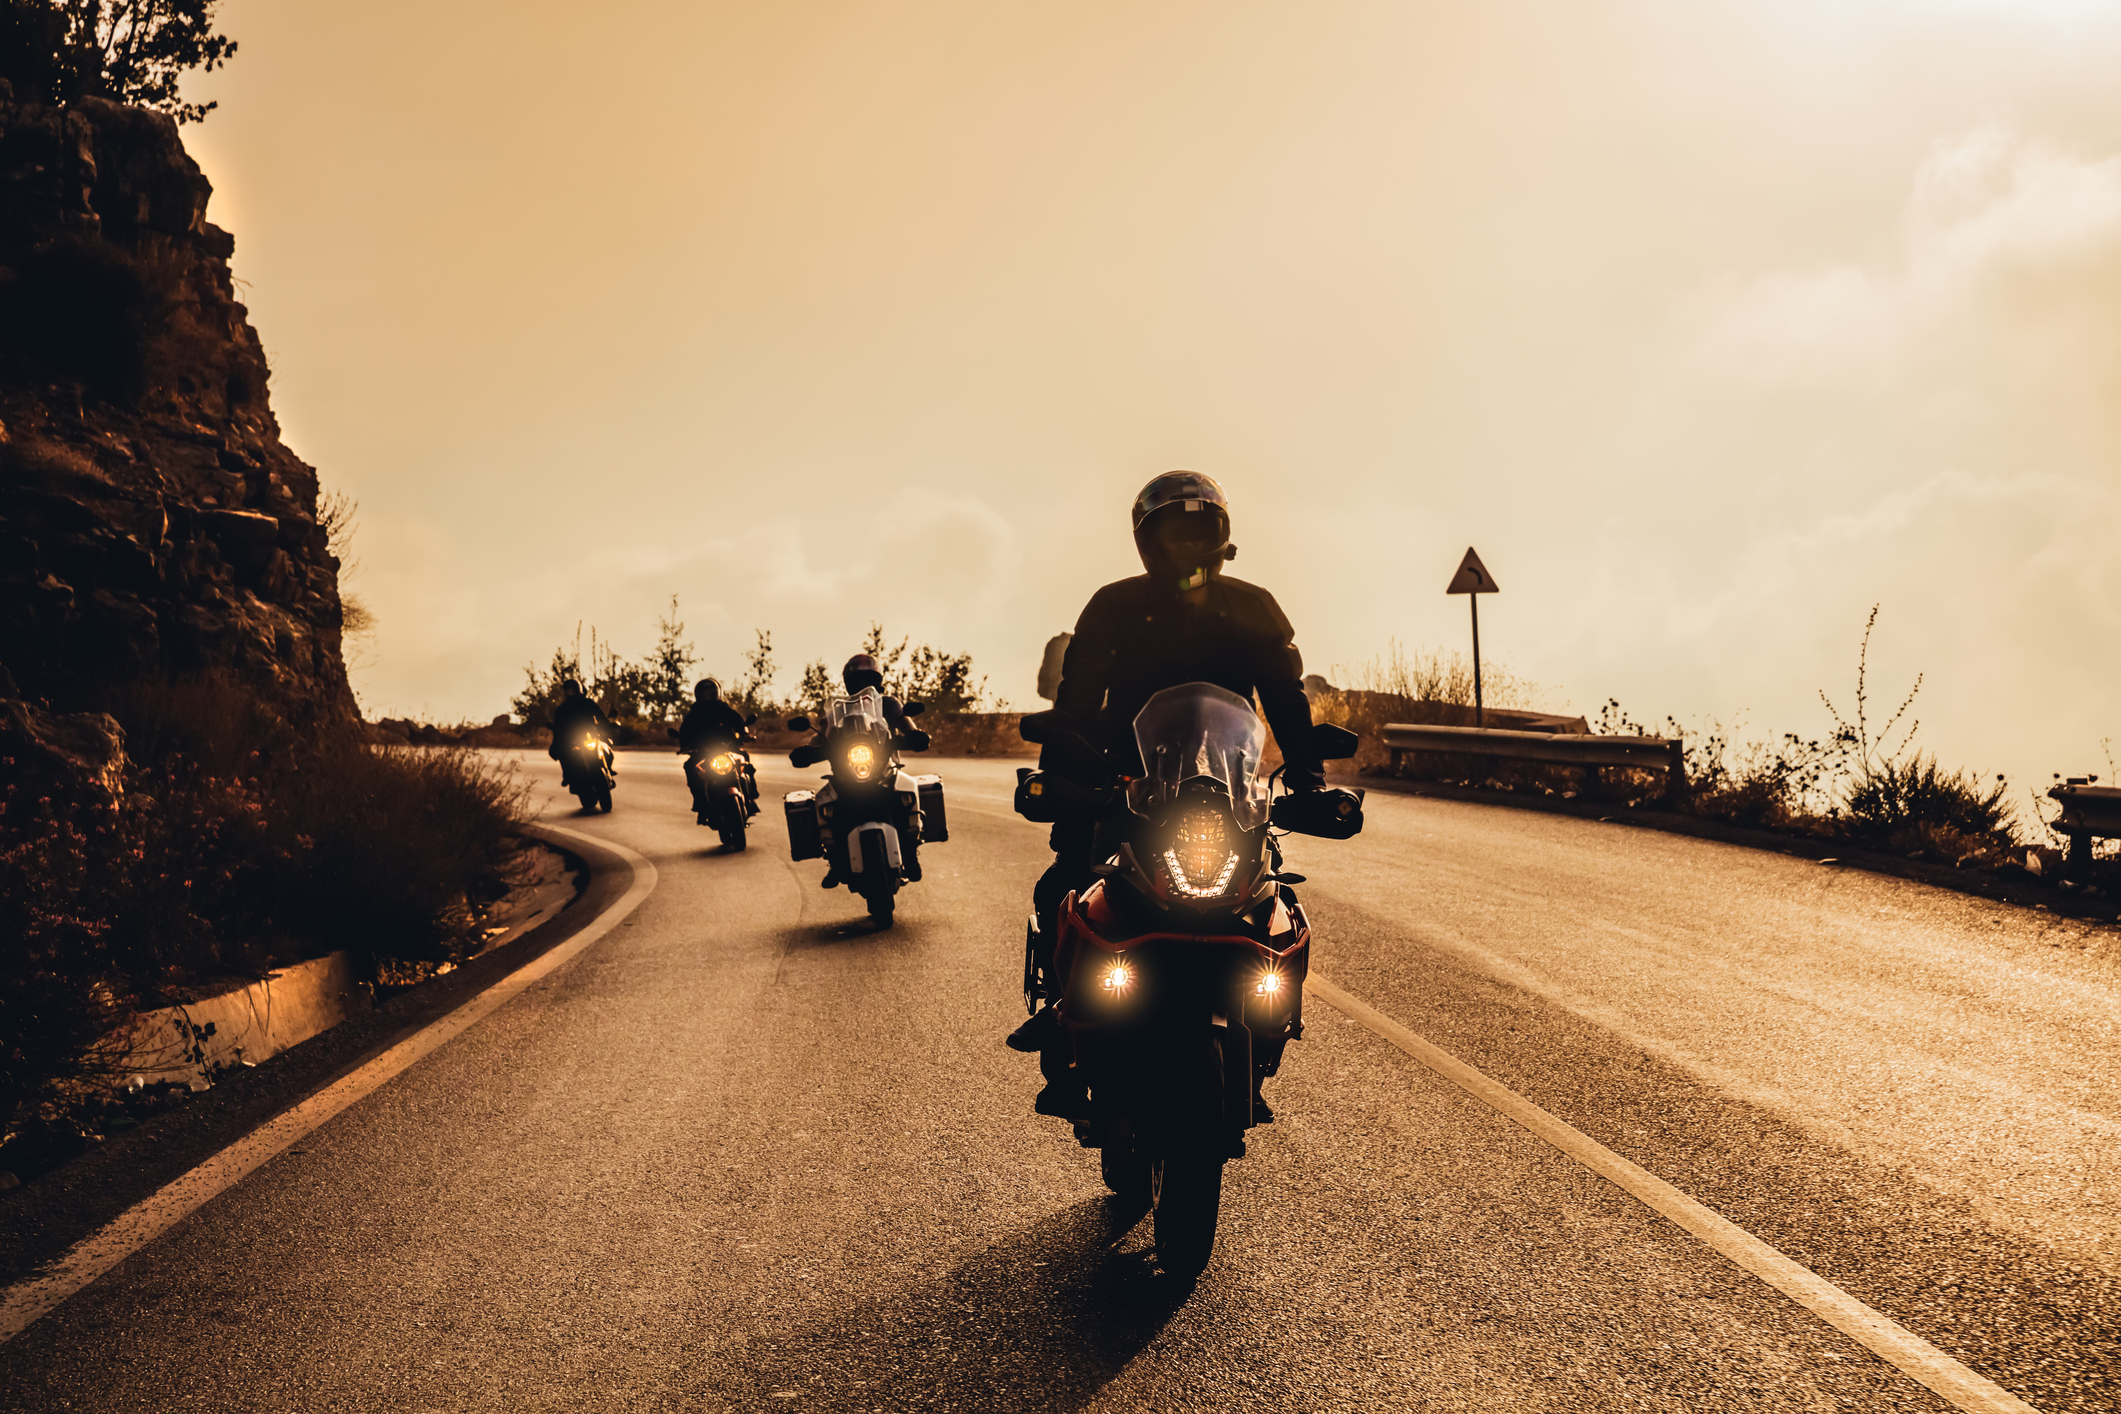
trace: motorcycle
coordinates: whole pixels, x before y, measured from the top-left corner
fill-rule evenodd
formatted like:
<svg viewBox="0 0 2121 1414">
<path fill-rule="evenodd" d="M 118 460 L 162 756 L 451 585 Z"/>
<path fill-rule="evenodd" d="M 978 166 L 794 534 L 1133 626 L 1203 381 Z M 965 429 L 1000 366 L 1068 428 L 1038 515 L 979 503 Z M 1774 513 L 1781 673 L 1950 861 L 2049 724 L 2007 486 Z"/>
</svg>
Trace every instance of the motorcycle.
<svg viewBox="0 0 2121 1414">
<path fill-rule="evenodd" d="M 685 769 L 700 825 L 714 828 L 724 849 L 734 853 L 746 848 L 748 823 L 757 812 L 754 769 L 740 739 L 724 736 L 702 742 L 698 750 L 688 754 Z M 745 719 L 747 727 L 758 719 L 754 713 Z"/>
<path fill-rule="evenodd" d="M 1312 943 L 1312 927 L 1294 889 L 1303 876 L 1284 871 L 1280 837 L 1290 832 L 1345 839 L 1361 831 L 1363 791 L 1341 788 L 1273 795 L 1274 778 L 1259 778 L 1267 732 L 1248 701 L 1211 684 L 1192 682 L 1151 696 L 1134 723 L 1142 775 L 1103 786 L 1084 786 L 1085 771 L 1020 770 L 1016 809 L 1033 821 L 1096 820 L 1108 855 L 1090 886 L 1062 902 L 1052 940 L 1042 939 L 1034 914 L 1026 938 L 1025 998 L 1028 1011 L 1053 998 L 1064 1041 L 1042 1055 L 1049 1080 L 1077 1082 L 1083 1101 L 1071 1118 L 1081 1145 L 1100 1149 L 1103 1179 L 1115 1193 L 1150 1206 L 1159 1261 L 1171 1276 L 1190 1283 L 1204 1269 L 1213 1247 L 1225 1162 L 1244 1155 L 1246 1130 L 1270 1119 L 1259 1089 L 1279 1068 L 1286 1044 L 1303 1036 L 1302 995 Z M 1023 735 L 1049 747 L 1045 760 L 1110 763 L 1049 711 L 1025 718 Z M 1324 760 L 1351 756 L 1359 741 L 1342 727 L 1320 725 L 1310 742 Z"/>
<path fill-rule="evenodd" d="M 864 899 L 871 918 L 883 929 L 893 923 L 896 894 L 904 884 L 920 880 L 919 846 L 948 840 L 941 776 L 912 774 L 903 769 L 897 738 L 884 713 L 882 695 L 873 687 L 861 692 L 830 702 L 820 745 L 832 768 L 821 790 L 791 792 L 784 799 L 793 859 L 826 858 L 848 887 Z M 811 718 L 797 715 L 786 722 L 789 731 L 812 731 Z M 920 715 L 923 704 L 909 703 L 902 709 L 908 718 Z"/>
<path fill-rule="evenodd" d="M 611 792 L 615 784 L 615 757 L 613 745 L 601 732 L 591 729 L 578 736 L 564 748 L 559 758 L 564 788 L 575 794 L 583 810 L 609 813 L 612 808 Z"/>
</svg>

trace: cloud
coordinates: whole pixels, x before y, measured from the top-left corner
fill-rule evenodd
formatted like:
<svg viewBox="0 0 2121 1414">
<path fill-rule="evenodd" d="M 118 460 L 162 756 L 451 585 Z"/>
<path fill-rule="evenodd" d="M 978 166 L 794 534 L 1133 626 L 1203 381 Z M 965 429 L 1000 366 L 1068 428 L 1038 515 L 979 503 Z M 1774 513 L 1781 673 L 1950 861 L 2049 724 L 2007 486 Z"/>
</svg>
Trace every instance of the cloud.
<svg viewBox="0 0 2121 1414">
<path fill-rule="evenodd" d="M 1579 612 L 1596 661 L 1570 667 L 1578 680 L 1652 679 L 1727 713 L 1751 706 L 1760 725 L 1809 728 L 1814 688 L 1844 679 L 1867 606 L 1883 600 L 1880 640 L 1912 677 L 1926 671 L 1925 734 L 1949 762 L 1997 764 L 2031 780 L 2096 759 L 2096 742 L 2119 732 L 2111 670 L 2121 647 L 2121 319 L 2121 158 L 2073 154 L 1993 122 L 1938 143 L 1913 173 L 1895 224 L 1871 255 L 1716 278 L 1682 310 L 1649 399 L 1637 456 L 1651 479 L 1684 491 L 1637 532 L 1637 553 L 1668 569 L 1609 581 Z M 1662 624 L 1654 635 L 1606 625 Z"/>
</svg>

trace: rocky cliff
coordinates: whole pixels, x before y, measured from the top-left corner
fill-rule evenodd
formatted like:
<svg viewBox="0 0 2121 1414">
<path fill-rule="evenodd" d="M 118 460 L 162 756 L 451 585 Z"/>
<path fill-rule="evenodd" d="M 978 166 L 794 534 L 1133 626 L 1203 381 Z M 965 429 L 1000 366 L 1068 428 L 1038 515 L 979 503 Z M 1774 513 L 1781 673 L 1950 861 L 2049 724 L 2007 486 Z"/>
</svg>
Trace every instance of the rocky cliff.
<svg viewBox="0 0 2121 1414">
<path fill-rule="evenodd" d="M 42 699 L 63 710 L 99 709 L 133 681 L 224 673 L 293 722 L 314 727 L 356 715 L 341 655 L 341 608 L 328 528 L 320 523 L 317 474 L 284 446 L 267 398 L 267 359 L 231 284 L 232 236 L 205 220 L 211 188 L 166 116 L 90 98 L 59 109 L 16 102 L 0 82 L 0 697 Z"/>
</svg>

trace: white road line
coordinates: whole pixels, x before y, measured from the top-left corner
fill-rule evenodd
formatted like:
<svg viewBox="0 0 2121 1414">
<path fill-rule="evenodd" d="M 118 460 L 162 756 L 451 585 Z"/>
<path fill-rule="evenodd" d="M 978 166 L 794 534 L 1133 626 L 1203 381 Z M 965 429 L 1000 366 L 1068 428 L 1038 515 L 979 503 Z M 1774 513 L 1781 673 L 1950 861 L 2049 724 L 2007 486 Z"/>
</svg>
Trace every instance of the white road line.
<svg viewBox="0 0 2121 1414">
<path fill-rule="evenodd" d="M 1918 1336 L 1633 1163 L 1311 971 L 1305 985 L 1320 998 L 1464 1090 L 1706 1243 L 1709 1247 L 1805 1307 L 1957 1407 L 1973 1414 L 2039 1414 L 2035 1409 Z"/>
<path fill-rule="evenodd" d="M 290 1146 L 446 1044 L 537 981 L 554 973 L 606 934 L 638 906 L 657 885 L 657 870 L 646 858 L 620 844 L 540 822 L 537 829 L 603 848 L 620 856 L 633 870 L 633 883 L 621 897 L 572 937 L 501 979 L 409 1037 L 168 1184 L 68 1250 L 41 1275 L 8 1288 L 0 1302 L 0 1343 L 5 1343 L 150 1242 Z"/>
</svg>

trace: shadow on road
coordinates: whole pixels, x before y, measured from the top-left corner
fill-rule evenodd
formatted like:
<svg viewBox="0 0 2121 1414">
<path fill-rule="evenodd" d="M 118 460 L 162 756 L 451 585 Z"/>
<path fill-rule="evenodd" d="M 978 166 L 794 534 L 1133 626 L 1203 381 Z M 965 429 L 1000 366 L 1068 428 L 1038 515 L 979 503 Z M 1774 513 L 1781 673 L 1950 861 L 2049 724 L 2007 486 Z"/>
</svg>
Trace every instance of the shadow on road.
<svg viewBox="0 0 2121 1414">
<path fill-rule="evenodd" d="M 867 1414 L 874 1410 L 1005 1410 L 1060 1414 L 1081 1410 L 1156 1336 L 1186 1299 L 1186 1289 L 1156 1273 L 1146 1252 L 1113 1250 L 1143 1216 L 1140 1207 L 1123 1208 L 1114 1200 L 1092 1198 L 1003 1238 L 971 1260 L 937 1278 L 859 1302 L 825 1321 L 763 1335 L 727 1350 L 680 1385 L 682 1402 L 745 1409 L 795 1409 Z"/>
<path fill-rule="evenodd" d="M 890 928 L 880 929 L 871 918 L 861 915 L 791 931 L 788 945 L 791 950 L 809 950 L 843 943 L 881 938 L 911 940 L 918 937 L 918 929 L 903 919 L 896 920 Z"/>
</svg>

